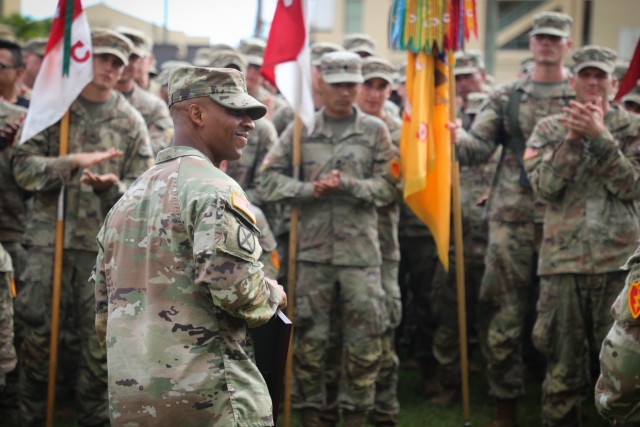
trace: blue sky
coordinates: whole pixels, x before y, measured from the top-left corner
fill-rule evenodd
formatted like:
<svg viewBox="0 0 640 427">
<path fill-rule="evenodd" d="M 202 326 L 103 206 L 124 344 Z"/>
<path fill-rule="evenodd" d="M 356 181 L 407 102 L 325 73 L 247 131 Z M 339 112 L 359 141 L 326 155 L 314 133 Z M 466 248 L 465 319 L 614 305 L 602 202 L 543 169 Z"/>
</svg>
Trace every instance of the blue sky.
<svg viewBox="0 0 640 427">
<path fill-rule="evenodd" d="M 168 29 L 176 31 L 184 31 L 188 36 L 209 37 L 211 43 L 226 43 L 234 45 L 242 38 L 252 35 L 257 7 L 257 0 L 86 0 L 82 0 L 83 8 L 103 2 L 108 6 L 139 18 L 159 25 L 163 24 L 165 2 L 168 7 Z M 37 19 L 50 18 L 55 10 L 57 0 L 22 0 L 21 13 Z M 275 9 L 276 0 L 263 0 L 263 17 L 270 21 Z"/>
</svg>

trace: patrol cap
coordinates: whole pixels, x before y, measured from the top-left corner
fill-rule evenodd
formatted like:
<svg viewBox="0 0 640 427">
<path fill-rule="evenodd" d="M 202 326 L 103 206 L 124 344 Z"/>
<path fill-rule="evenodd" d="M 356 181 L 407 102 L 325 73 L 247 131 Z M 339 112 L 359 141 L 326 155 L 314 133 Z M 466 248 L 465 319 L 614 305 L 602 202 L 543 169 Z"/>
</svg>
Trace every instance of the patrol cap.
<svg viewBox="0 0 640 427">
<path fill-rule="evenodd" d="M 236 68 L 243 73 L 245 73 L 247 68 L 247 62 L 245 58 L 238 52 L 234 50 L 220 50 L 213 53 L 210 58 L 210 62 L 209 66 L 216 68 Z"/>
<path fill-rule="evenodd" d="M 474 92 L 467 95 L 467 103 L 465 111 L 468 114 L 478 114 L 483 103 L 488 97 L 488 94 L 481 92 Z"/>
<path fill-rule="evenodd" d="M 484 65 L 481 51 L 474 50 L 470 50 L 465 52 L 456 52 L 455 57 L 456 60 L 454 70 L 454 76 L 460 75 L 471 74 L 484 70 Z"/>
<path fill-rule="evenodd" d="M 162 86 L 168 85 L 169 77 L 170 72 L 175 68 L 183 66 L 190 67 L 191 65 L 190 63 L 183 61 L 174 60 L 170 60 L 163 63 L 160 68 L 160 72 L 157 78 L 158 83 Z"/>
<path fill-rule="evenodd" d="M 23 50 L 31 53 L 38 56 L 43 57 L 45 53 L 47 42 L 47 38 L 35 38 L 27 41 L 24 45 Z"/>
<path fill-rule="evenodd" d="M 152 52 L 152 42 L 150 38 L 143 32 L 139 30 L 127 27 L 119 27 L 115 30 L 121 34 L 128 38 L 132 43 L 134 47 L 132 53 L 137 55 L 143 58 L 150 56 Z"/>
<path fill-rule="evenodd" d="M 207 97 L 223 107 L 234 110 L 246 110 L 248 115 L 254 120 L 261 118 L 266 114 L 268 108 L 247 93 L 246 85 L 243 74 L 239 71 L 233 69 L 223 68 L 187 67 L 177 67 L 170 72 L 169 79 L 169 106 L 181 101 L 194 98 Z"/>
<path fill-rule="evenodd" d="M 367 55 L 375 55 L 375 50 L 376 44 L 374 40 L 369 36 L 365 34 L 350 34 L 345 37 L 343 43 L 343 47 L 347 50 L 351 52 L 360 53 L 364 53 Z"/>
<path fill-rule="evenodd" d="M 196 66 L 201 66 L 205 67 L 209 65 L 210 57 L 213 52 L 211 48 L 207 46 L 208 47 L 202 47 L 197 49 L 194 54 L 193 64 Z"/>
<path fill-rule="evenodd" d="M 239 50 L 245 56 L 249 65 L 262 66 L 264 53 L 266 47 L 266 43 L 264 40 L 256 38 L 247 38 L 240 41 Z"/>
<path fill-rule="evenodd" d="M 379 57 L 372 56 L 362 59 L 362 72 L 363 80 L 366 81 L 373 78 L 380 78 L 392 85 L 394 82 L 395 69 L 391 63 L 385 59 Z"/>
<path fill-rule="evenodd" d="M 362 60 L 356 53 L 345 51 L 338 51 L 326 53 L 321 57 L 321 62 L 320 66 L 323 80 L 328 84 L 339 83 L 361 83 L 364 81 L 361 70 L 362 64 Z"/>
<path fill-rule="evenodd" d="M 94 55 L 105 54 L 110 54 L 115 56 L 121 60 L 125 66 L 128 65 L 130 55 L 133 49 L 133 45 L 130 40 L 119 33 L 112 30 L 104 29 L 100 29 L 92 31 L 92 47 Z"/>
<path fill-rule="evenodd" d="M 615 68 L 614 69 L 613 74 L 616 78 L 619 81 L 623 79 L 625 75 L 628 70 L 630 64 L 629 61 L 622 60 L 618 59 L 615 64 Z"/>
<path fill-rule="evenodd" d="M 0 48 L 5 49 L 7 49 L 13 51 L 18 50 L 16 51 L 21 51 L 21 46 L 12 40 L 0 38 Z"/>
<path fill-rule="evenodd" d="M 529 35 L 534 36 L 539 34 L 543 34 L 562 37 L 569 37 L 572 23 L 573 21 L 569 15 L 557 12 L 543 12 L 534 16 L 533 23 L 533 28 Z"/>
<path fill-rule="evenodd" d="M 213 52 L 216 52 L 220 50 L 227 50 L 236 51 L 238 50 L 234 47 L 228 44 L 224 43 L 216 43 L 211 45 L 209 49 Z"/>
<path fill-rule="evenodd" d="M 320 59 L 322 55 L 329 52 L 342 51 L 345 49 L 337 44 L 326 42 L 316 42 L 311 47 L 311 62 L 313 66 L 320 66 Z"/>
<path fill-rule="evenodd" d="M 577 73 L 583 69 L 590 67 L 598 68 L 611 76 L 615 68 L 615 61 L 617 56 L 616 52 L 608 48 L 594 45 L 588 45 L 582 47 L 572 55 L 573 63 L 574 61 L 573 72 Z"/>
<path fill-rule="evenodd" d="M 626 102 L 632 102 L 636 104 L 640 105 L 640 79 L 637 83 L 635 88 L 631 91 L 621 98 L 621 102 L 625 103 Z"/>
</svg>

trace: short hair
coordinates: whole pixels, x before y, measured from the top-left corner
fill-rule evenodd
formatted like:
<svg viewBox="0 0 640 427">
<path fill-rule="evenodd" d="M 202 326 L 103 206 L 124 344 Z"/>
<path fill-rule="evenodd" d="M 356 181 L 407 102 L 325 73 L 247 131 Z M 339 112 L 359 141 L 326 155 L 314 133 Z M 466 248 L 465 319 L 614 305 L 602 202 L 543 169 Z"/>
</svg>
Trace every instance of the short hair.
<svg viewBox="0 0 640 427">
<path fill-rule="evenodd" d="M 5 42 L 4 40 L 0 40 L 0 49 L 5 49 L 10 51 L 12 57 L 13 67 L 20 68 L 24 66 L 24 62 L 22 53 L 22 49 L 14 43 L 10 42 Z"/>
</svg>

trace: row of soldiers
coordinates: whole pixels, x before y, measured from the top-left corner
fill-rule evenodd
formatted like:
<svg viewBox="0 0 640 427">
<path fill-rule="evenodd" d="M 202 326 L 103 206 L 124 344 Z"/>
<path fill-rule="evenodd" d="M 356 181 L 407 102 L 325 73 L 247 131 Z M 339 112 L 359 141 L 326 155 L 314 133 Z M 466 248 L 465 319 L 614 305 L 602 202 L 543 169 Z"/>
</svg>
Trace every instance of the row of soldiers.
<svg viewBox="0 0 640 427">
<path fill-rule="evenodd" d="M 241 159 L 227 164 L 227 173 L 238 181 L 258 210 L 265 274 L 272 277 L 285 277 L 279 259 L 287 259 L 287 205 L 293 201 L 301 204 L 295 352 L 296 406 L 302 410 L 304 425 L 335 425 L 341 410 L 347 425 L 361 425 L 368 417 L 375 425 L 395 425 L 398 414 L 395 330 L 405 313 L 400 341 L 423 368 L 425 392 L 434 404 L 455 401 L 459 382 L 455 298 L 451 276 L 438 267 L 434 242 L 427 228 L 403 205 L 398 206 L 401 190 L 396 159 L 401 127 L 400 108 L 388 101 L 395 84 L 401 100 L 405 96 L 402 78 L 388 61 L 375 56 L 375 46 L 369 37 L 358 35 L 346 39 L 344 46 L 321 43 L 312 46 L 313 98 L 317 112 L 315 128 L 304 133 L 302 182 L 291 180 L 292 111 L 260 77 L 264 41 L 246 40 L 237 50 L 227 45 L 200 51 L 195 65 L 237 69 L 245 73 L 248 93 L 270 108 L 266 119 L 257 120 Z M 105 423 L 105 361 L 93 329 L 93 291 L 85 283 L 96 256 L 95 236 L 106 212 L 130 182 L 151 165 L 153 156 L 171 143 L 172 125 L 166 104 L 143 89 L 158 88 L 165 102 L 170 70 L 181 63 L 165 63 L 155 83 L 148 80 L 151 46 L 145 35 L 130 29 L 94 31 L 95 68 L 100 71 L 72 107 L 71 156 L 56 159 L 59 129 L 56 125 L 14 150 L 4 150 L 3 185 L 18 183 L 2 195 L 13 198 L 6 224 L 23 224 L 1 240 L 15 261 L 17 325 L 21 354 L 20 409 L 25 425 L 38 425 L 42 421 L 48 356 L 49 314 L 54 212 L 61 183 L 67 187 L 67 222 L 63 298 L 63 342 L 82 349 L 77 387 L 81 398 L 77 421 L 84 426 Z M 522 70 L 525 77 L 488 94 L 480 57 L 473 54 L 459 54 L 455 74 L 463 129 L 458 136 L 461 162 L 481 165 L 463 169 L 463 197 L 469 290 L 481 294 L 470 302 L 480 310 L 480 343 L 487 360 L 490 391 L 498 400 L 493 426 L 516 425 L 515 399 L 524 393 L 522 347 L 526 337 L 524 321 L 535 297 L 536 258 L 541 238 L 556 229 L 545 229 L 536 179 L 530 185 L 521 158 L 526 157 L 528 170 L 535 159 L 546 159 L 542 143 L 524 154 L 524 144 L 540 119 L 569 107 L 573 95 L 562 59 L 569 49 L 570 17 L 552 13 L 536 17 L 531 38 L 533 65 Z M 577 423 L 580 401 L 568 385 L 588 383 L 575 362 L 576 376 L 556 378 L 552 373 L 567 367 L 556 360 L 548 369 L 542 412 L 548 426 Z M 614 55 L 602 48 L 583 48 L 574 56 L 575 63 L 605 64 L 605 74 L 611 78 Z M 0 49 L 10 53 L 2 73 L 21 70 L 16 44 L 6 40 Z M 24 112 L 6 103 L 7 142 L 11 139 Z M 551 339 L 557 320 L 539 316 L 537 342 Z M 599 309 L 610 307 L 616 281 L 608 278 L 607 298 L 599 300 Z M 16 96 L 4 97 L 14 104 L 27 93 L 15 79 L 11 85 Z M 555 284 L 543 284 L 541 295 L 552 301 Z M 633 106 L 638 93 L 627 96 L 624 103 Z M 537 269 L 543 278 L 557 271 Z M 560 397 L 550 391 L 564 387 Z M 531 166 L 532 177 L 538 172 L 538 166 Z M 486 208 L 490 221 L 482 219 Z"/>
</svg>

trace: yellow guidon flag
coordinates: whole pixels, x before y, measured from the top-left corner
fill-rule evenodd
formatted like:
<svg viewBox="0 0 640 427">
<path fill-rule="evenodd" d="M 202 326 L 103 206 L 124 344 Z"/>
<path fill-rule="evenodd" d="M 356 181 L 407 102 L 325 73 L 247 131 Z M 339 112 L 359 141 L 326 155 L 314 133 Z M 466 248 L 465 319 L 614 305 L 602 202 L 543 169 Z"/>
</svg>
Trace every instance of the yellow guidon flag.
<svg viewBox="0 0 640 427">
<path fill-rule="evenodd" d="M 408 101 L 403 118 L 403 124 L 400 151 L 404 183 L 404 201 L 429 228 L 436 242 L 439 259 L 448 272 L 448 254 L 450 234 L 451 192 L 451 142 L 450 131 L 447 126 L 449 119 L 449 86 L 450 82 L 445 54 L 429 53 L 421 52 L 416 54 L 409 52 L 408 57 L 406 86 Z"/>
</svg>

